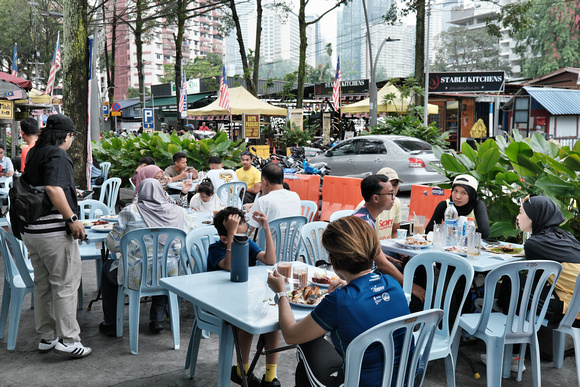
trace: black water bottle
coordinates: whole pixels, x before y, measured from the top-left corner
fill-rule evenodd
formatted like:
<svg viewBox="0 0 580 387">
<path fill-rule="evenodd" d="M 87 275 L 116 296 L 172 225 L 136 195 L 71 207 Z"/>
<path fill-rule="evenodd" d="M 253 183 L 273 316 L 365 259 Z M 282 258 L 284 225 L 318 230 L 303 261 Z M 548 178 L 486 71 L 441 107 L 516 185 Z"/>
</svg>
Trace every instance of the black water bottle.
<svg viewBox="0 0 580 387">
<path fill-rule="evenodd" d="M 248 236 L 245 234 L 235 234 L 233 240 L 231 247 L 231 251 L 230 278 L 232 282 L 248 282 L 249 255 L 249 249 Z"/>
</svg>

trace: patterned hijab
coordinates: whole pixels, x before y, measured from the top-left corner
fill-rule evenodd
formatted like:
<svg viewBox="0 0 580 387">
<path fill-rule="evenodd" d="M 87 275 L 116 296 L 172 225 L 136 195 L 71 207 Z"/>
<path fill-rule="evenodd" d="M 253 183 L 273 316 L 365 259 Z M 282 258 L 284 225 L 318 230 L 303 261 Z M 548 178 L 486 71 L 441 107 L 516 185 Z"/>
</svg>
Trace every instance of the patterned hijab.
<svg viewBox="0 0 580 387">
<path fill-rule="evenodd" d="M 139 170 L 139 171 L 135 179 L 135 192 L 134 196 L 136 195 L 139 190 L 140 184 L 144 179 L 150 178 L 154 178 L 157 173 L 162 172 L 162 171 L 158 166 L 154 165 L 148 165 Z"/>
</svg>

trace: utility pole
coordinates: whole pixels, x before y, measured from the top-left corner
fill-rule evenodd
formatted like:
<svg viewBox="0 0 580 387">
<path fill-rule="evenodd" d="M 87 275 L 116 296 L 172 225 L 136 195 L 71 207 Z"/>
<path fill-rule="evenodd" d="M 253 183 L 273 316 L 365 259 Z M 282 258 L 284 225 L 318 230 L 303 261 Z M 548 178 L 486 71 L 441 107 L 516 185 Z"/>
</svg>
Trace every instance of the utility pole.
<svg viewBox="0 0 580 387">
<path fill-rule="evenodd" d="M 31 80 L 35 83 L 35 88 L 39 89 L 39 81 L 44 78 L 39 76 L 38 65 L 44 64 L 38 62 L 39 54 L 37 47 L 36 21 L 36 9 L 37 3 L 33 1 L 29 1 L 28 3 L 31 7 L 32 17 L 33 39 L 33 48 L 34 52 L 33 54 L 34 62 L 32 63 L 34 66 L 34 75 Z"/>
<path fill-rule="evenodd" d="M 429 40 L 430 18 L 431 10 L 430 5 L 430 1 L 426 0 L 426 28 L 425 35 L 426 39 L 425 46 L 425 79 L 424 86 L 425 90 L 424 95 L 424 126 L 427 127 L 429 115 L 428 109 L 429 79 L 430 66 L 429 53 Z"/>
</svg>

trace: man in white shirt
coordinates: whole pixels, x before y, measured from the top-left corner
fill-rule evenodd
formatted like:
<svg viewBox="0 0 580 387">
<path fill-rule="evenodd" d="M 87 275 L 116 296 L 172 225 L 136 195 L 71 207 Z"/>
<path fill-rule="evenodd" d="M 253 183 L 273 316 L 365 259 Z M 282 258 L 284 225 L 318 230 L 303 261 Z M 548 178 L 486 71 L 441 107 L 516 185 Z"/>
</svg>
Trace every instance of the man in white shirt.
<svg viewBox="0 0 580 387">
<path fill-rule="evenodd" d="M 206 178 L 209 178 L 211 181 L 216 195 L 219 187 L 225 183 L 238 182 L 239 180 L 234 170 L 228 169 L 224 169 L 223 166 L 221 157 L 217 156 L 211 156 L 209 159 L 209 165 L 210 171 L 206 174 Z M 223 205 L 226 205 L 224 198 L 220 198 Z"/>
<path fill-rule="evenodd" d="M 0 176 L 5 177 L 9 177 L 13 175 L 14 174 L 14 170 L 12 162 L 10 158 L 6 156 L 5 155 L 5 150 L 3 145 L 0 145 Z"/>
</svg>

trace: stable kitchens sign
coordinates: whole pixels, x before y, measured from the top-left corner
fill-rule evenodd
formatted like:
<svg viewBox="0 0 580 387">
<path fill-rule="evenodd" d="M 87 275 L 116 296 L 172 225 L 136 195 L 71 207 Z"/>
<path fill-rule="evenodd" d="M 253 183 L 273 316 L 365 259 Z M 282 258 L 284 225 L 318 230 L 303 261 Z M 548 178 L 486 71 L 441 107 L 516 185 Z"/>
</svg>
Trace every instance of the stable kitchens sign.
<svg viewBox="0 0 580 387">
<path fill-rule="evenodd" d="M 472 92 L 503 92 L 505 84 L 505 71 L 494 71 L 490 72 L 455 72 L 429 73 L 429 93 Z"/>
</svg>

